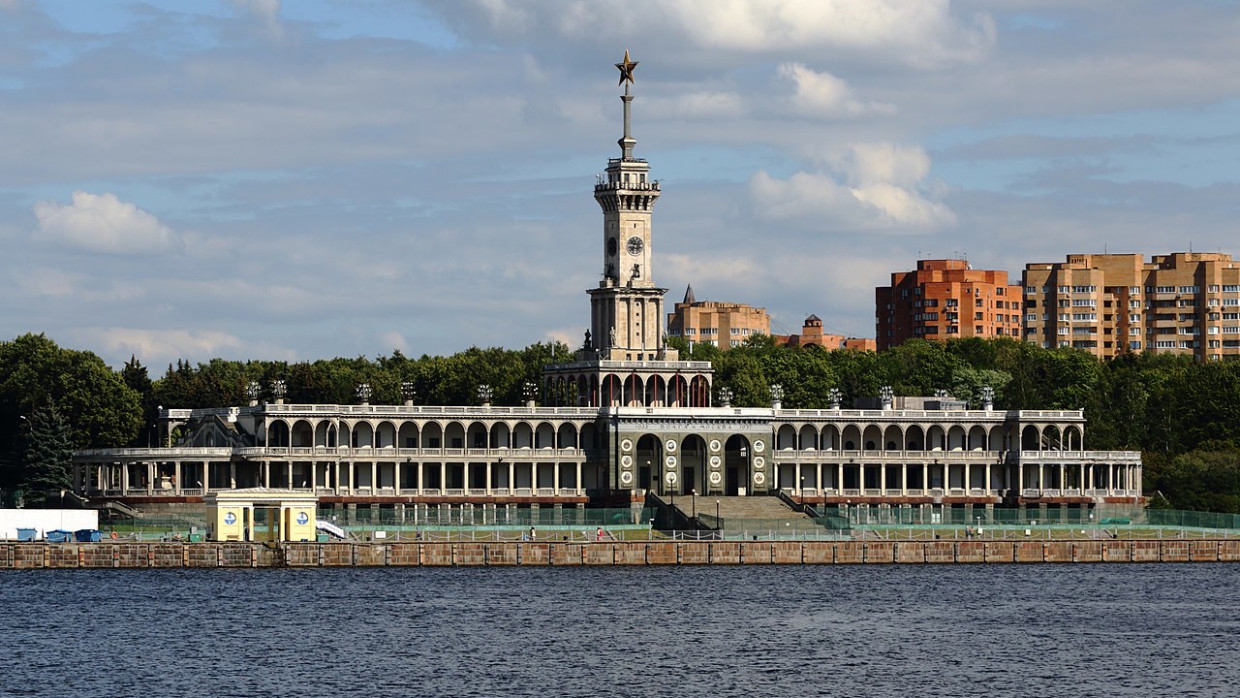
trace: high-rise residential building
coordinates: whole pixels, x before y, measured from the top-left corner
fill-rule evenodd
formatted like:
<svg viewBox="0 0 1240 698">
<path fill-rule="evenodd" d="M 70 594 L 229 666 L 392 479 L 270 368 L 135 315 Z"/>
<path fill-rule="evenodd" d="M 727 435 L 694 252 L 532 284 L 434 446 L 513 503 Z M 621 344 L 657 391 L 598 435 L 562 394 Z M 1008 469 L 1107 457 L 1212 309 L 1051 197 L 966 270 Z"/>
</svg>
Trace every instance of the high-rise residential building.
<svg viewBox="0 0 1240 698">
<path fill-rule="evenodd" d="M 956 259 L 918 260 L 916 271 L 892 273 L 890 286 L 876 288 L 876 342 L 878 350 L 882 351 L 914 338 L 937 340 L 966 337 L 1019 337 L 1021 324 L 1021 286 L 1009 284 L 1007 271 L 973 269 L 966 260 Z"/>
<path fill-rule="evenodd" d="M 1147 263 L 1141 254 L 1069 254 L 1065 262 L 1027 264 L 1023 274 L 1026 339 L 1045 347 L 1076 347 L 1105 358 L 1131 351 L 1190 354 L 1205 361 L 1240 356 L 1240 265 L 1229 254 L 1181 252 L 1155 256 Z"/>
<path fill-rule="evenodd" d="M 673 313 L 668 314 L 668 336 L 680 336 L 691 342 L 707 343 L 725 349 L 738 346 L 754 334 L 770 335 L 770 319 L 765 309 L 744 304 L 709 301 L 696 301 L 691 284 L 687 287 L 683 302 L 675 304 Z"/>
</svg>

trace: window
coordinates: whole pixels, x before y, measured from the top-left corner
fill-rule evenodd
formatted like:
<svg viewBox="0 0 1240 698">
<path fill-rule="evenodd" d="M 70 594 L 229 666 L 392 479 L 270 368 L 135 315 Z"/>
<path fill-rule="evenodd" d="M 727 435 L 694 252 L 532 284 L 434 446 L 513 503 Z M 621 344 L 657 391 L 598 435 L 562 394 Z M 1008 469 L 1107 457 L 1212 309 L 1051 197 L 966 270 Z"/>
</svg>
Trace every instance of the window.
<svg viewBox="0 0 1240 698">
<path fill-rule="evenodd" d="M 1222 290 L 1225 293 L 1240 293 L 1240 285 L 1223 285 Z"/>
<path fill-rule="evenodd" d="M 1096 286 L 1088 285 L 1077 285 L 1072 287 L 1072 291 L 1075 293 L 1092 293 L 1096 292 Z"/>
<path fill-rule="evenodd" d="M 1240 306 L 1240 298 L 1225 298 L 1221 300 L 1224 307 L 1235 307 Z"/>
<path fill-rule="evenodd" d="M 1138 313 L 1134 313 L 1129 315 L 1129 321 L 1133 323 L 1139 323 L 1141 320 L 1141 315 Z"/>
<path fill-rule="evenodd" d="M 1037 321 L 1037 313 L 1029 313 L 1025 315 L 1025 320 L 1032 323 Z"/>
<path fill-rule="evenodd" d="M 1139 300 L 1129 300 L 1129 309 L 1137 309 L 1141 307 L 1141 304 Z"/>
<path fill-rule="evenodd" d="M 1085 298 L 1083 299 L 1076 299 L 1072 300 L 1072 307 L 1096 307 L 1096 301 L 1091 298 Z"/>
<path fill-rule="evenodd" d="M 1175 348 L 1175 341 L 1171 340 L 1156 340 L 1154 343 L 1155 348 L 1165 349 L 1168 348 Z"/>
<path fill-rule="evenodd" d="M 1140 295 L 1141 290 L 1141 286 L 1133 286 L 1129 288 L 1129 295 Z"/>
<path fill-rule="evenodd" d="M 1220 290 L 1220 286 L 1216 284 L 1212 284 L 1208 286 L 1208 293 L 1218 293 Z"/>
<path fill-rule="evenodd" d="M 945 300 L 945 307 L 954 307 L 958 306 L 958 299 L 953 298 L 949 298 Z"/>
<path fill-rule="evenodd" d="M 1026 286 L 1024 290 L 1026 294 L 1037 294 L 1037 287 L 1031 286 Z"/>
<path fill-rule="evenodd" d="M 1184 285 L 1177 287 L 1177 293 L 1184 294 L 1195 294 L 1199 292 L 1199 286 L 1195 285 Z"/>
<path fill-rule="evenodd" d="M 975 321 L 979 321 L 983 320 L 984 316 L 984 312 L 975 312 Z"/>
<path fill-rule="evenodd" d="M 1070 292 L 1070 286 L 1065 285 L 1061 285 L 1057 287 L 1057 293 L 1065 294 Z"/>
<path fill-rule="evenodd" d="M 1156 286 L 1154 292 L 1159 293 L 1175 293 L 1175 286 Z"/>
<path fill-rule="evenodd" d="M 1075 321 L 1097 321 L 1097 313 L 1074 313 L 1071 318 Z"/>
<path fill-rule="evenodd" d="M 1002 287 L 997 287 L 996 290 L 996 295 L 1000 295 L 1001 296 L 1005 294 L 1005 289 Z"/>
<path fill-rule="evenodd" d="M 948 334 L 958 334 L 958 326 L 952 325 L 947 327 L 946 332 Z"/>
<path fill-rule="evenodd" d="M 1141 341 L 1129 341 L 1129 349 L 1137 350 L 1141 349 L 1141 345 L 1142 345 Z"/>
<path fill-rule="evenodd" d="M 1140 336 L 1140 327 L 1129 327 L 1129 336 Z"/>
</svg>

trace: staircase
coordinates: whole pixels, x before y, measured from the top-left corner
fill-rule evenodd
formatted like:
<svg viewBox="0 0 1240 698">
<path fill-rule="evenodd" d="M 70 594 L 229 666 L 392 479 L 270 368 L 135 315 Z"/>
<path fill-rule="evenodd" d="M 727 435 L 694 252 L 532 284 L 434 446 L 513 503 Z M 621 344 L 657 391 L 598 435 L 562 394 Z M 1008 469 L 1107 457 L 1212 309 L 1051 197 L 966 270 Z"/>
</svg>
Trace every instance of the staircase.
<svg viewBox="0 0 1240 698">
<path fill-rule="evenodd" d="M 716 502 L 718 502 L 718 513 L 724 532 L 755 531 L 777 531 L 783 534 L 801 532 L 821 534 L 824 529 L 822 525 L 804 514 L 796 511 L 775 496 L 699 496 L 694 504 L 691 497 L 676 497 L 675 507 L 686 517 L 692 517 L 696 506 L 696 513 L 703 524 L 713 528 L 716 514 Z"/>
</svg>

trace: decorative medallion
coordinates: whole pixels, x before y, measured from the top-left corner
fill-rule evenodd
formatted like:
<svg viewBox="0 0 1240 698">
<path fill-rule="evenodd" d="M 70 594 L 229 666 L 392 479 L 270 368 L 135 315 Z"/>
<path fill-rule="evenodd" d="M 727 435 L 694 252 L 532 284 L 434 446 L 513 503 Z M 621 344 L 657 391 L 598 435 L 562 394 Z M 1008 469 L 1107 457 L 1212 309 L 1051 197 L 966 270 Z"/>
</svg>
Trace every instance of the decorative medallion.
<svg viewBox="0 0 1240 698">
<path fill-rule="evenodd" d="M 665 479 L 668 485 L 674 485 L 677 480 L 677 474 L 674 472 L 669 472 L 665 474 Z"/>
<path fill-rule="evenodd" d="M 666 450 L 670 453 L 674 453 L 677 448 L 677 442 L 673 439 L 668 439 L 665 444 Z"/>
<path fill-rule="evenodd" d="M 718 485 L 722 482 L 722 477 L 721 473 L 717 472 L 713 472 L 709 474 L 709 482 L 713 485 Z"/>
<path fill-rule="evenodd" d="M 719 468 L 722 462 L 720 456 L 711 456 L 709 460 L 710 466 L 713 468 Z"/>
<path fill-rule="evenodd" d="M 670 455 L 666 457 L 665 461 L 667 468 L 671 469 L 677 467 L 677 458 Z"/>
<path fill-rule="evenodd" d="M 631 451 L 633 445 L 632 441 L 626 438 L 622 440 L 620 444 L 621 450 L 626 451 Z"/>
<path fill-rule="evenodd" d="M 720 441 L 716 439 L 712 439 L 709 444 L 710 451 L 719 451 L 721 447 Z"/>
<path fill-rule="evenodd" d="M 632 457 L 626 454 L 621 457 L 621 465 L 626 468 L 632 466 Z"/>
<path fill-rule="evenodd" d="M 754 484 L 760 486 L 764 484 L 765 480 L 765 476 L 763 472 L 758 471 L 753 474 L 753 480 Z"/>
<path fill-rule="evenodd" d="M 764 465 L 764 458 L 759 456 L 753 458 L 753 466 L 756 468 L 762 468 Z"/>
<path fill-rule="evenodd" d="M 620 474 L 620 480 L 621 484 L 626 485 L 631 485 L 633 481 L 633 473 L 626 471 Z"/>
<path fill-rule="evenodd" d="M 753 449 L 755 453 L 760 453 L 764 451 L 765 445 L 764 441 L 758 440 L 753 443 Z"/>
</svg>

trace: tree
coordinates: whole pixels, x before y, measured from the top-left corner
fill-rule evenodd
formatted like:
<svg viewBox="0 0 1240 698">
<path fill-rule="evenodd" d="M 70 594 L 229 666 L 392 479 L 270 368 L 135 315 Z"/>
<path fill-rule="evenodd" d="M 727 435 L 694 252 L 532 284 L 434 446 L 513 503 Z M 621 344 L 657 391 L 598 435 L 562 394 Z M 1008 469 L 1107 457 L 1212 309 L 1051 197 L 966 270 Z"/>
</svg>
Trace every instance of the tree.
<svg viewBox="0 0 1240 698">
<path fill-rule="evenodd" d="M 35 507 L 43 506 L 53 501 L 59 502 L 59 491 L 71 488 L 72 459 L 74 450 L 69 425 L 51 401 L 35 409 L 24 421 L 29 425 L 25 438 L 26 445 L 23 460 L 21 484 L 26 492 L 26 504 Z"/>
</svg>

